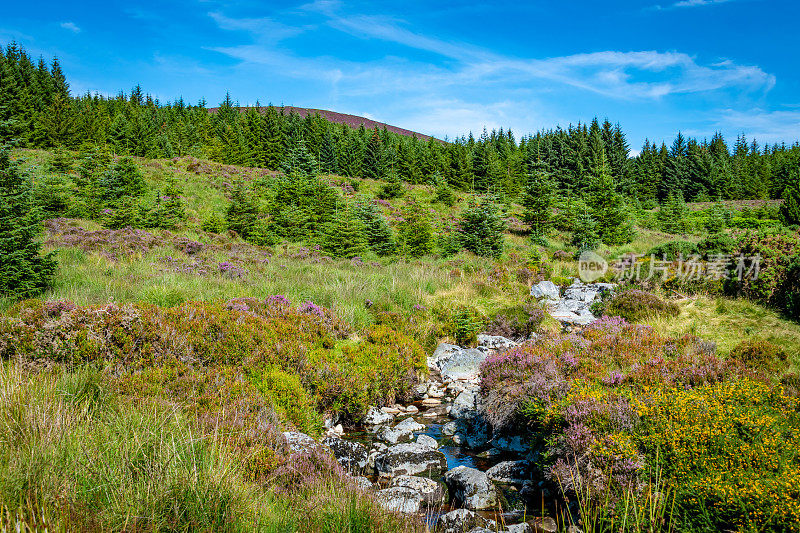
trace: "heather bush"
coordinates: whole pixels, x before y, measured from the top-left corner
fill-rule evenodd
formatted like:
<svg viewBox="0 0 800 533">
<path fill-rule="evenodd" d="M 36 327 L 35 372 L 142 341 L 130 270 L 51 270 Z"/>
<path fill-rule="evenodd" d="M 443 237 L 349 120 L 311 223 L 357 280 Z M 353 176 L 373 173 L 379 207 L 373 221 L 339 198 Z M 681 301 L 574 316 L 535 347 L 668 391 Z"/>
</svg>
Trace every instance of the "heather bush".
<svg viewBox="0 0 800 533">
<path fill-rule="evenodd" d="M 486 331 L 492 335 L 498 335 L 514 339 L 526 339 L 536 332 L 544 320 L 545 316 L 544 310 L 533 302 L 504 308 L 496 312 L 490 321 Z"/>
<path fill-rule="evenodd" d="M 740 362 L 747 367 L 758 370 L 762 370 L 767 373 L 779 376 L 789 368 L 788 354 L 782 348 L 768 341 L 759 339 L 749 339 L 741 342 L 732 349 L 728 356 L 729 358 Z"/>
<path fill-rule="evenodd" d="M 793 401 L 770 386 L 771 377 L 761 369 L 749 369 L 739 360 L 714 356 L 706 344 L 693 337 L 664 338 L 648 327 L 628 324 L 624 319 L 604 317 L 584 329 L 581 334 L 548 335 L 487 358 L 481 369 L 484 416 L 497 428 L 529 428 L 529 446 L 541 459 L 542 474 L 569 497 L 580 496 L 612 507 L 631 494 L 640 494 L 648 486 L 647 472 L 656 469 L 663 474 L 665 489 L 676 493 L 671 527 L 722 529 L 746 529 L 757 524 L 800 524 L 800 504 L 797 493 L 790 489 L 800 475 L 800 459 L 795 442 L 800 424 Z"/>
<path fill-rule="evenodd" d="M 666 301 L 651 293 L 634 289 L 629 289 L 610 297 L 603 305 L 602 314 L 609 316 L 619 316 L 630 322 L 639 322 L 647 318 L 659 316 L 677 316 L 679 312 L 679 306 L 673 302 Z"/>
</svg>

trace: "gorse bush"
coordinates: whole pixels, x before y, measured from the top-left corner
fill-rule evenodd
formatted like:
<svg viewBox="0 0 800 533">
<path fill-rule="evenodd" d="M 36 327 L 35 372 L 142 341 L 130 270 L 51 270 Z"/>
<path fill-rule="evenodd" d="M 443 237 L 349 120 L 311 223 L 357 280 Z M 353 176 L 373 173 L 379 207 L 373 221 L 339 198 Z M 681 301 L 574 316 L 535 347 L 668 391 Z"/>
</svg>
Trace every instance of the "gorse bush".
<svg viewBox="0 0 800 533">
<path fill-rule="evenodd" d="M 550 335 L 489 357 L 481 368 L 481 390 L 485 415 L 495 427 L 531 428 L 528 444 L 541 459 L 542 476 L 573 498 L 578 490 L 582 498 L 617 505 L 632 490 L 639 495 L 647 472 L 656 469 L 662 473 L 665 490 L 673 491 L 675 504 L 663 527 L 693 530 L 749 529 L 755 526 L 789 530 L 800 526 L 800 496 L 791 488 L 800 478 L 800 457 L 796 445 L 800 424 L 795 401 L 771 385 L 777 379 L 767 368 L 747 368 L 740 360 L 718 358 L 698 338 L 663 338 L 646 326 L 631 325 L 619 318 L 602 318 L 584 329 L 581 335 Z"/>
</svg>

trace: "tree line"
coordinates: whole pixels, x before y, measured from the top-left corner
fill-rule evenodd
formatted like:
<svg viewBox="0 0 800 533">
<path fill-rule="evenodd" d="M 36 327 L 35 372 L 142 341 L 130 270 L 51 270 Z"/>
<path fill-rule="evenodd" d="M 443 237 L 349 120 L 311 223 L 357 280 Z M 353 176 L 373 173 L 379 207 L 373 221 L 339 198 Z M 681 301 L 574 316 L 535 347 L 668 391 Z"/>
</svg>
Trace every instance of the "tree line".
<svg viewBox="0 0 800 533">
<path fill-rule="evenodd" d="M 21 146 L 40 148 L 62 147 L 75 149 L 85 144 L 108 147 L 117 154 L 156 158 L 191 155 L 229 164 L 255 166 L 288 171 L 297 169 L 418 184 L 443 182 L 456 189 L 514 197 L 525 193 L 532 172 L 544 172 L 553 177 L 553 186 L 562 195 L 583 196 L 594 186 L 597 167 L 603 160 L 614 191 L 649 205 L 679 195 L 688 200 L 781 198 L 787 185 L 800 180 L 800 145 L 773 144 L 762 147 L 740 135 L 731 148 L 719 132 L 709 140 L 690 139 L 679 133 L 670 146 L 646 141 L 639 154 L 632 156 L 624 131 L 607 120 L 545 130 L 516 139 L 511 130 L 483 131 L 477 139 L 471 134 L 446 142 L 430 139 L 426 141 L 378 129 L 370 130 L 332 123 L 316 114 L 304 118 L 271 105 L 240 108 L 229 94 L 213 113 L 204 100 L 192 106 L 181 99 L 166 104 L 144 93 L 140 86 L 114 97 L 88 94 L 72 96 L 57 58 L 48 64 L 41 58 L 35 63 L 22 47 L 11 42 L 0 57 L 0 143 L 16 138 Z"/>
</svg>

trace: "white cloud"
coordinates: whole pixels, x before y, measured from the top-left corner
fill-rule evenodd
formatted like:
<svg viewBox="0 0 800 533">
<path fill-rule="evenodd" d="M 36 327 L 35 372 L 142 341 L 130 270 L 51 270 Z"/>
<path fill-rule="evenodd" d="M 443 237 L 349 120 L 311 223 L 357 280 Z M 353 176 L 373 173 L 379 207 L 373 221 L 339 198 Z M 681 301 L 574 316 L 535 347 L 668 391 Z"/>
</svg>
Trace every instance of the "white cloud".
<svg viewBox="0 0 800 533">
<path fill-rule="evenodd" d="M 655 5 L 649 9 L 662 10 L 667 10 L 685 8 L 698 7 L 728 3 L 736 0 L 681 0 L 667 6 Z"/>
<path fill-rule="evenodd" d="M 60 25 L 61 28 L 72 32 L 77 34 L 81 32 L 81 28 L 78 27 L 74 22 L 68 21 L 66 22 L 61 22 Z"/>
<path fill-rule="evenodd" d="M 720 116 L 716 122 L 717 129 L 740 132 L 763 143 L 773 143 L 788 139 L 800 139 L 800 110 L 793 109 L 789 110 L 779 110 L 769 111 L 758 107 L 744 111 L 732 109 L 722 110 Z"/>
</svg>

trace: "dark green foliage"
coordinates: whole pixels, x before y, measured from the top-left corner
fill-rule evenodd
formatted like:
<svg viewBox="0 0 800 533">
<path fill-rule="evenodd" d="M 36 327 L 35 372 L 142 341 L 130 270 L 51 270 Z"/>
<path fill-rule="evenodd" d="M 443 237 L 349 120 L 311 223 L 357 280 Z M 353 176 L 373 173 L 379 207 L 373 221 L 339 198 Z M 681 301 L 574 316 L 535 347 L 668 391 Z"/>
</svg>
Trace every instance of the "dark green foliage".
<svg viewBox="0 0 800 533">
<path fill-rule="evenodd" d="M 716 233 L 722 231 L 726 226 L 726 218 L 727 212 L 724 206 L 721 202 L 717 202 L 708 211 L 708 215 L 706 219 L 705 228 L 709 233 Z"/>
<path fill-rule="evenodd" d="M 486 197 L 477 202 L 473 201 L 462 213 L 459 221 L 458 230 L 460 242 L 462 247 L 480 256 L 497 258 L 502 254 L 504 246 L 503 232 L 506 226 L 503 214 L 495 198 Z"/>
<path fill-rule="evenodd" d="M 154 205 L 148 211 L 144 217 L 144 227 L 169 229 L 173 229 L 183 222 L 186 216 L 185 208 L 181 190 L 178 186 L 177 181 L 173 178 L 167 180 L 167 184 L 163 192 L 157 191 Z"/>
<path fill-rule="evenodd" d="M 644 319 L 657 316 L 677 316 L 680 311 L 678 305 L 673 302 L 666 301 L 651 293 L 639 290 L 631 289 L 617 294 L 604 303 L 603 314 L 609 316 L 619 316 L 630 322 L 638 322 Z"/>
<path fill-rule="evenodd" d="M 554 204 L 556 188 L 555 182 L 550 175 L 542 170 L 537 170 L 529 174 L 523 202 L 524 210 L 524 220 L 529 226 L 532 234 L 543 237 L 547 235 L 552 225 L 552 212 Z"/>
<path fill-rule="evenodd" d="M 40 222 L 40 214 L 33 204 L 33 194 L 29 178 L 22 173 L 16 163 L 11 161 L 8 148 L 3 146 L 0 150 L 0 295 L 12 298 L 29 298 L 43 291 L 51 284 L 56 268 L 56 264 L 51 254 L 41 255 L 41 244 L 36 239 L 41 229 Z"/>
<path fill-rule="evenodd" d="M 268 198 L 267 213 L 270 218 L 270 229 L 275 235 L 292 241 L 313 240 L 324 224 L 333 221 L 342 204 L 340 193 L 334 188 L 314 176 L 305 176 L 293 174 L 271 181 L 268 186 L 267 194 Z"/>
<path fill-rule="evenodd" d="M 654 255 L 658 260 L 663 259 L 671 261 L 677 260 L 679 257 L 688 258 L 691 256 L 699 254 L 700 252 L 697 244 L 687 241 L 671 241 L 656 246 L 647 252 L 647 255 Z"/>
<path fill-rule="evenodd" d="M 114 208 L 107 208 L 104 212 L 103 225 L 110 229 L 136 228 L 142 226 L 145 219 L 145 214 L 136 199 L 127 197 L 119 201 Z"/>
<path fill-rule="evenodd" d="M 452 189 L 444 178 L 437 174 L 432 178 L 435 186 L 435 197 L 436 201 L 445 205 L 451 208 L 455 203 L 456 197 Z"/>
<path fill-rule="evenodd" d="M 463 249 L 461 244 L 460 233 L 453 231 L 449 232 L 439 233 L 436 238 L 436 246 L 440 254 L 444 257 L 448 257 L 457 254 Z"/>
<path fill-rule="evenodd" d="M 678 193 L 677 195 L 670 194 L 662 205 L 657 215 L 661 229 L 666 232 L 675 234 L 680 233 L 685 233 L 687 229 L 687 219 L 689 211 L 685 204 L 682 194 Z"/>
<path fill-rule="evenodd" d="M 586 250 L 595 250 L 600 244 L 600 239 L 598 231 L 598 223 L 588 212 L 584 211 L 578 214 L 574 220 L 571 240 L 571 244 L 577 248 L 579 252 Z"/>
<path fill-rule="evenodd" d="M 273 232 L 268 222 L 264 219 L 257 219 L 251 228 L 247 238 L 248 242 L 260 246 L 272 246 L 280 242 L 280 238 Z"/>
<path fill-rule="evenodd" d="M 363 162 L 363 176 L 367 178 L 378 179 L 382 178 L 384 173 L 383 162 L 383 155 L 382 140 L 377 128 L 375 128 L 372 133 L 366 145 Z"/>
<path fill-rule="evenodd" d="M 725 255 L 732 254 L 736 248 L 736 241 L 732 236 L 721 233 L 717 233 L 708 236 L 697 244 L 697 250 L 703 257 L 707 259 L 713 256 Z"/>
<path fill-rule="evenodd" d="M 34 191 L 35 205 L 41 208 L 47 217 L 54 217 L 64 214 L 70 206 L 72 193 L 70 180 L 62 174 L 48 174 L 35 180 Z"/>
<path fill-rule="evenodd" d="M 402 220 L 399 225 L 398 232 L 398 246 L 401 253 L 411 257 L 419 257 L 429 254 L 433 251 L 433 231 L 427 213 L 421 204 L 415 201 L 411 201 L 404 209 L 402 213 Z"/>
<path fill-rule="evenodd" d="M 390 172 L 386 179 L 386 183 L 379 191 L 377 196 L 382 199 L 388 200 L 402 196 L 404 191 L 402 181 L 396 173 Z"/>
<path fill-rule="evenodd" d="M 780 210 L 781 218 L 786 225 L 800 225 L 800 174 L 796 174 L 799 180 L 787 186 L 783 194 L 783 203 Z"/>
<path fill-rule="evenodd" d="M 62 148 L 56 148 L 53 152 L 49 162 L 49 166 L 52 171 L 55 172 L 67 174 L 71 171 L 74 164 L 74 159 L 72 154 Z"/>
<path fill-rule="evenodd" d="M 207 232 L 219 234 L 225 231 L 226 227 L 226 222 L 218 213 L 214 212 L 206 218 L 202 223 L 201 228 L 202 230 Z"/>
<path fill-rule="evenodd" d="M 300 141 L 290 149 L 284 162 L 282 169 L 286 174 L 294 174 L 304 176 L 312 175 L 318 172 L 318 163 L 316 159 L 308 150 L 304 141 Z"/>
<path fill-rule="evenodd" d="M 110 205 L 115 205 L 127 198 L 137 198 L 144 194 L 146 187 L 145 181 L 141 173 L 132 159 L 128 157 L 123 157 L 108 171 L 104 172 L 99 179 L 98 186 L 99 195 L 104 201 Z"/>
<path fill-rule="evenodd" d="M 485 324 L 485 320 L 475 308 L 463 305 L 459 305 L 449 313 L 450 315 L 445 327 L 445 333 L 452 338 L 458 345 L 465 346 L 474 346 L 477 341 L 477 336 L 483 329 Z"/>
<path fill-rule="evenodd" d="M 349 259 L 361 255 L 367 250 L 367 240 L 365 236 L 366 231 L 364 225 L 350 207 L 340 210 L 332 220 L 323 226 L 320 233 L 319 244 L 322 249 L 333 257 Z"/>
<path fill-rule="evenodd" d="M 380 256 L 392 255 L 396 250 L 396 243 L 391 229 L 387 221 L 380 211 L 376 204 L 367 198 L 362 198 L 352 206 L 354 216 L 362 223 L 367 244 L 371 250 Z"/>
<path fill-rule="evenodd" d="M 226 211 L 226 219 L 227 229 L 237 233 L 246 241 L 258 217 L 258 207 L 253 197 L 252 191 L 245 187 L 243 183 L 237 181 L 231 193 L 231 202 Z"/>
</svg>

